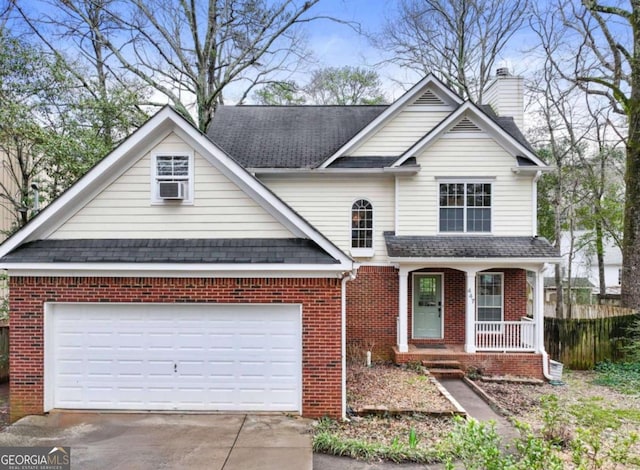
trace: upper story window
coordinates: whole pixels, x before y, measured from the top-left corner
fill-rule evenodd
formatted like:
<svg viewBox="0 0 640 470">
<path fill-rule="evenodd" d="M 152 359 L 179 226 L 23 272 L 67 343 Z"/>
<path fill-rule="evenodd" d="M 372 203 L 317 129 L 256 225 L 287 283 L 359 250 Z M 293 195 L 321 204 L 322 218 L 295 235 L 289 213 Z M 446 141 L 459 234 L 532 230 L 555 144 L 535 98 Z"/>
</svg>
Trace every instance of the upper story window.
<svg viewBox="0 0 640 470">
<path fill-rule="evenodd" d="M 189 203 L 193 202 L 193 160 L 190 155 L 179 154 L 175 155 L 156 155 L 153 160 L 152 171 L 152 202 L 157 203 L 176 201 L 180 201 Z"/>
<path fill-rule="evenodd" d="M 373 206 L 367 199 L 361 199 L 353 203 L 351 213 L 351 252 L 353 256 L 373 256 Z"/>
<path fill-rule="evenodd" d="M 441 183 L 439 187 L 439 232 L 491 232 L 491 201 L 492 187 L 491 183 Z"/>
</svg>

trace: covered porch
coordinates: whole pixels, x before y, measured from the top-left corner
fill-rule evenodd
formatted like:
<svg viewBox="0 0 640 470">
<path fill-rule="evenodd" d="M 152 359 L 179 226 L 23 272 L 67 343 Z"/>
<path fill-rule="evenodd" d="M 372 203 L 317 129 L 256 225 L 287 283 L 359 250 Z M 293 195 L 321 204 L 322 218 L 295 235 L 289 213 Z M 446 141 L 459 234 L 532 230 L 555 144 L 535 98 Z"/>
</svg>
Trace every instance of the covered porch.
<svg viewBox="0 0 640 470">
<path fill-rule="evenodd" d="M 398 291 L 397 342 L 393 349 L 395 362 L 405 362 L 417 360 L 456 360 L 467 366 L 484 364 L 484 368 L 519 375 L 537 371 L 534 376 L 541 376 L 541 358 L 544 352 L 543 324 L 544 316 L 544 297 L 543 272 L 546 263 L 556 261 L 555 253 L 546 240 L 535 237 L 403 237 L 387 236 L 387 248 L 391 257 L 398 265 Z M 434 256 L 443 252 L 450 256 Z M 514 368 L 514 363 L 523 367 Z"/>
</svg>

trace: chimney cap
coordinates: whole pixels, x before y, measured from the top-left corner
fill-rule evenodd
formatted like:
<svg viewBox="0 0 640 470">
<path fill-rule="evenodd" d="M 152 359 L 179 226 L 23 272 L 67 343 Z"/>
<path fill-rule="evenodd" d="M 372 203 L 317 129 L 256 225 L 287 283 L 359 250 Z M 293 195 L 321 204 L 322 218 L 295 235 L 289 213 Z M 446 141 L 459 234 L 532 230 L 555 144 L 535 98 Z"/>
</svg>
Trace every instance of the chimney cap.
<svg viewBox="0 0 640 470">
<path fill-rule="evenodd" d="M 499 77 L 503 77 L 510 76 L 511 74 L 508 67 L 500 67 L 496 69 L 496 76 Z"/>
</svg>

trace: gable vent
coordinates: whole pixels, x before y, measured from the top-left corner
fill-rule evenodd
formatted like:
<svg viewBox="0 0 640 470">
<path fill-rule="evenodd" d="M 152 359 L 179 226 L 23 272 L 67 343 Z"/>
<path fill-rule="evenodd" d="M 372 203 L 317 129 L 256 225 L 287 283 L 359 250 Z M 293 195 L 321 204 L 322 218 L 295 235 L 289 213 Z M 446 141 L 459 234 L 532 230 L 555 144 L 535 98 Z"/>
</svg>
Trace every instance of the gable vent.
<svg viewBox="0 0 640 470">
<path fill-rule="evenodd" d="M 472 132 L 482 132 L 482 130 L 468 118 L 463 118 L 452 128 L 451 128 L 450 132 L 463 132 L 467 133 Z"/>
<path fill-rule="evenodd" d="M 446 104 L 432 91 L 428 90 L 418 98 L 412 105 L 422 105 L 437 106 Z"/>
</svg>

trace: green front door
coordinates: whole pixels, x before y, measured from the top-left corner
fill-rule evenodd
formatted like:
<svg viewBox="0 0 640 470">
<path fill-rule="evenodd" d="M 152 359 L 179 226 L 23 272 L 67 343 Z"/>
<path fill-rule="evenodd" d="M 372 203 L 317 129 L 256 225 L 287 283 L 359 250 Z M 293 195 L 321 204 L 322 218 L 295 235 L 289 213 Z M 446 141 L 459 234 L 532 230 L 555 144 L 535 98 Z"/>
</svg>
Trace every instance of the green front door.
<svg viewBox="0 0 640 470">
<path fill-rule="evenodd" d="M 442 276 L 437 274 L 414 274 L 413 279 L 413 338 L 442 338 L 442 316 L 443 312 L 442 305 Z"/>
</svg>

